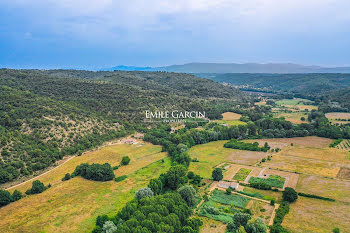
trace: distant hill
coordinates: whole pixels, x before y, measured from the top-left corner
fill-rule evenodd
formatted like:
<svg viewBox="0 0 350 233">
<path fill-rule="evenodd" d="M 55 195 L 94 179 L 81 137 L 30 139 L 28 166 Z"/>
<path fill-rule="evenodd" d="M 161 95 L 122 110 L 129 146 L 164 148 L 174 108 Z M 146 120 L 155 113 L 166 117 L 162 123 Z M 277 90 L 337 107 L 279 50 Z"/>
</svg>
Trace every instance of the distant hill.
<svg viewBox="0 0 350 233">
<path fill-rule="evenodd" d="M 110 68 L 104 69 L 102 70 L 109 71 L 115 70 L 130 71 L 162 71 L 184 73 L 350 73 L 350 67 L 332 67 L 310 66 L 288 63 L 269 63 L 265 64 L 253 63 L 246 63 L 242 64 L 232 63 L 187 63 L 189 64 L 177 65 L 166 66 L 160 67 L 147 67 L 125 66 L 118 66 Z"/>
</svg>

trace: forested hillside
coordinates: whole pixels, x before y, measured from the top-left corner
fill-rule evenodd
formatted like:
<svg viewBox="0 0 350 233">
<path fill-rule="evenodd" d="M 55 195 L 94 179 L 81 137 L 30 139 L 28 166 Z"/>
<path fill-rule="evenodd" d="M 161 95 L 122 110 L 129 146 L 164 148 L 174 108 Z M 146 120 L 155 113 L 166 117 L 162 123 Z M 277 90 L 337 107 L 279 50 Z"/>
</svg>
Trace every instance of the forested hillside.
<svg viewBox="0 0 350 233">
<path fill-rule="evenodd" d="M 66 155 L 79 154 L 85 150 L 99 145 L 110 139 L 126 135 L 128 131 L 145 129 L 143 122 L 145 110 L 165 109 L 207 111 L 210 118 L 218 118 L 226 110 L 237 104 L 247 100 L 241 92 L 234 88 L 224 86 L 210 80 L 198 78 L 191 75 L 157 72 L 97 72 L 66 70 L 52 70 L 48 71 L 32 70 L 15 70 L 1 69 L 0 75 L 0 183 L 10 181 L 24 175 L 28 175 L 52 165 L 56 161 Z"/>
<path fill-rule="evenodd" d="M 206 77 L 215 81 L 227 83 L 248 90 L 255 90 L 266 91 L 276 93 L 292 93 L 307 96 L 318 95 L 325 92 L 350 86 L 350 74 L 316 74 L 318 73 L 310 74 L 249 74 L 230 73 L 226 74 L 198 74 L 202 77 Z"/>
</svg>

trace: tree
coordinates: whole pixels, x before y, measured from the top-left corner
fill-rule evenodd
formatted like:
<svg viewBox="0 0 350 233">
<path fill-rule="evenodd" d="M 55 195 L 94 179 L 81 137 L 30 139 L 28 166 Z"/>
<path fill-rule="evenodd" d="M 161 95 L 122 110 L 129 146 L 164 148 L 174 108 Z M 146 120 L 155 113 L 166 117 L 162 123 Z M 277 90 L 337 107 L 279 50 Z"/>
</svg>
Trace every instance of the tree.
<svg viewBox="0 0 350 233">
<path fill-rule="evenodd" d="M 229 186 L 226 190 L 226 194 L 229 195 L 232 193 L 232 188 L 230 187 Z"/>
<path fill-rule="evenodd" d="M 219 181 L 223 179 L 222 169 L 220 168 L 215 168 L 212 173 L 212 177 L 215 181 Z"/>
<path fill-rule="evenodd" d="M 245 228 L 247 233 L 266 233 L 267 231 L 267 227 L 264 222 L 260 217 L 259 217 L 254 220 L 253 219 L 249 220 Z"/>
<path fill-rule="evenodd" d="M 186 202 L 188 206 L 192 207 L 195 206 L 196 202 L 196 196 L 197 198 L 196 190 L 190 185 L 184 185 L 178 189 L 178 192 L 185 201 Z"/>
<path fill-rule="evenodd" d="M 115 233 L 117 230 L 117 226 L 111 221 L 106 221 L 103 225 L 102 230 L 103 232 L 108 233 Z"/>
<path fill-rule="evenodd" d="M 130 158 L 127 156 L 126 156 L 122 157 L 122 159 L 121 164 L 124 165 L 124 166 L 129 164 L 130 162 Z"/>
<path fill-rule="evenodd" d="M 233 223 L 235 224 L 236 228 L 236 229 L 240 227 L 241 226 L 246 226 L 248 222 L 251 218 L 251 215 L 250 214 L 237 212 L 237 213 L 234 214 L 233 219 Z"/>
<path fill-rule="evenodd" d="M 66 173 L 64 177 L 63 176 L 62 181 L 65 181 L 71 179 L 71 177 L 70 173 Z"/>
<path fill-rule="evenodd" d="M 10 192 L 9 192 L 5 190 L 0 190 L 0 207 L 4 206 L 8 204 L 12 201 L 12 198 Z"/>
<path fill-rule="evenodd" d="M 90 165 L 88 163 L 85 163 L 78 165 L 75 170 L 72 174 L 73 178 L 75 176 L 81 176 L 86 179 L 98 181 L 105 181 L 112 180 L 116 177 L 115 176 L 114 172 L 110 164 L 107 163 L 103 164 L 94 164 L 94 163 Z"/>
<path fill-rule="evenodd" d="M 166 184 L 170 189 L 175 190 L 179 187 L 180 184 L 184 184 L 186 180 L 186 169 L 184 166 L 180 165 L 175 165 L 177 166 L 172 166 L 169 170 L 166 175 Z"/>
<path fill-rule="evenodd" d="M 291 203 L 296 201 L 298 197 L 298 195 L 296 191 L 292 188 L 288 187 L 287 186 L 283 192 L 282 196 L 284 201 L 287 201 Z"/>
<path fill-rule="evenodd" d="M 146 188 L 141 188 L 135 193 L 135 197 L 139 200 L 146 197 L 152 197 L 154 194 L 152 190 L 148 187 L 144 187 Z"/>
<path fill-rule="evenodd" d="M 163 182 L 159 179 L 151 179 L 149 183 L 148 187 L 151 188 L 151 189 L 155 195 L 158 195 L 162 193 L 163 191 L 163 186 L 164 186 Z"/>
<path fill-rule="evenodd" d="M 27 190 L 25 193 L 28 195 L 41 193 L 46 190 L 46 188 L 42 182 L 38 180 L 35 180 L 32 184 L 32 188 Z"/>
<path fill-rule="evenodd" d="M 23 196 L 21 192 L 17 190 L 15 190 L 12 195 L 12 201 L 16 201 L 20 200 Z"/>
<path fill-rule="evenodd" d="M 193 171 L 189 171 L 187 175 L 187 176 L 189 179 L 193 179 L 194 175 L 195 175 Z"/>
</svg>

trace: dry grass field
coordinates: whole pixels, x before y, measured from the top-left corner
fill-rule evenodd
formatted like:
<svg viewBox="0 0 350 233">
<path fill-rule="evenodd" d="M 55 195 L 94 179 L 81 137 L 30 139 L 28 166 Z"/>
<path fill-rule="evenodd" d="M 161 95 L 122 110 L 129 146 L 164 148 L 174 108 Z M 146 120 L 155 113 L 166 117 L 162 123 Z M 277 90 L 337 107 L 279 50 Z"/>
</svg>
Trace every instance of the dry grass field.
<svg viewBox="0 0 350 233">
<path fill-rule="evenodd" d="M 314 136 L 307 136 L 309 137 L 304 137 L 284 138 L 264 139 L 250 140 L 246 140 L 244 141 L 253 142 L 259 142 L 259 146 L 263 146 L 265 142 L 269 142 L 268 143 L 271 148 L 279 148 L 281 149 L 287 146 L 290 146 L 292 142 L 295 146 L 306 147 L 321 148 L 328 147 L 329 144 L 333 142 L 333 140 L 331 139 Z"/>
<path fill-rule="evenodd" d="M 238 150 L 234 150 L 236 151 L 232 152 L 228 159 L 229 159 L 229 161 L 240 164 L 249 165 L 253 165 L 260 161 L 261 161 L 262 158 L 266 158 L 268 155 L 268 153 L 262 152 L 248 151 Z"/>
<path fill-rule="evenodd" d="M 222 114 L 223 118 L 222 120 L 238 120 L 240 119 L 242 115 L 240 114 L 235 113 L 231 112 L 226 112 Z"/>
<path fill-rule="evenodd" d="M 294 203 L 290 205 L 290 210 L 284 219 L 282 225 L 294 233 L 320 233 L 331 232 L 336 227 L 340 228 L 340 232 L 349 233 L 350 231 L 350 210 L 349 212 L 350 205 L 349 203 L 345 204 L 340 202 L 331 202 L 322 200 L 303 197 L 299 196 L 298 200 Z"/>
<path fill-rule="evenodd" d="M 62 166 L 43 176 L 38 179 L 46 184 L 51 183 L 52 187 L 40 194 L 32 195 L 26 197 L 16 202 L 10 204 L 0 209 L 0 232 L 87 232 L 92 230 L 97 216 L 103 214 L 114 214 L 125 205 L 125 203 L 133 198 L 134 193 L 138 188 L 146 186 L 151 178 L 156 177 L 170 168 L 170 160 L 165 153 L 160 152 L 162 147 L 145 143 L 145 145 L 135 145 L 123 144 L 108 146 L 96 151 L 86 153 L 82 156 L 73 158 Z M 127 179 L 121 182 L 110 181 L 106 182 L 89 181 L 79 177 L 63 182 L 61 180 L 65 173 L 74 171 L 75 166 L 84 162 L 95 163 L 103 163 L 107 162 L 113 165 L 118 165 L 123 155 L 128 155 L 131 159 L 130 164 L 115 171 L 116 176 L 124 175 L 128 175 Z M 15 188 L 24 191 L 31 186 L 31 182 Z M 164 159 L 164 163 L 159 160 Z"/>
<path fill-rule="evenodd" d="M 203 224 L 200 230 L 200 233 L 221 233 L 225 232 L 226 228 L 226 224 L 222 223 L 222 222 L 207 218 L 203 217 L 201 217 L 201 219 L 203 222 Z"/>
<path fill-rule="evenodd" d="M 248 209 L 250 209 L 252 214 L 254 218 L 260 217 L 264 220 L 265 224 L 268 224 L 272 214 L 274 207 L 272 206 L 268 203 L 251 199 L 248 203 L 246 207 Z"/>
<path fill-rule="evenodd" d="M 350 119 L 350 113 L 338 112 L 332 112 L 330 113 L 326 113 L 325 116 L 329 119 Z"/>
<path fill-rule="evenodd" d="M 280 112 L 275 113 L 274 116 L 275 118 L 279 118 L 284 117 L 286 121 L 290 121 L 292 123 L 296 124 L 307 123 L 307 116 L 307 112 L 303 112 L 297 111 L 296 112 L 292 112 L 288 113 Z M 301 119 L 303 116 L 306 120 L 302 121 Z"/>
<path fill-rule="evenodd" d="M 321 196 L 335 199 L 336 200 L 348 202 L 350 203 L 350 181 L 333 179 L 318 177 L 319 176 L 300 175 L 299 178 L 296 190 L 299 192 L 302 192 Z"/>
</svg>

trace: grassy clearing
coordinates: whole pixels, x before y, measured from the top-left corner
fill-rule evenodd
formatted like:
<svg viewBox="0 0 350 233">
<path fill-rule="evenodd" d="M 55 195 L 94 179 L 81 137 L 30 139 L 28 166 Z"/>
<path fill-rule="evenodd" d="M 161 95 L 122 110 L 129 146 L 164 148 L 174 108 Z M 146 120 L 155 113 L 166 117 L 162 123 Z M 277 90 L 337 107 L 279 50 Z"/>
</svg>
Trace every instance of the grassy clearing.
<svg viewBox="0 0 350 233">
<path fill-rule="evenodd" d="M 350 119 L 350 113 L 338 112 L 332 112 L 330 113 L 326 113 L 325 116 L 329 119 Z"/>
<path fill-rule="evenodd" d="M 192 162 L 190 165 L 189 170 L 193 171 L 201 176 L 205 178 L 211 178 L 212 171 L 215 166 L 228 160 L 228 159 L 234 150 L 227 148 L 222 147 L 228 141 L 226 140 L 224 141 L 219 141 L 211 142 L 206 144 L 194 146 L 189 150 L 189 154 L 191 158 L 197 158 L 200 162 Z"/>
<path fill-rule="evenodd" d="M 349 203 L 344 204 L 340 202 L 332 202 L 309 198 L 299 196 L 298 200 L 290 205 L 290 210 L 284 219 L 282 225 L 288 229 L 292 232 L 301 233 L 309 232 L 316 233 L 332 232 L 335 227 L 339 227 L 341 232 L 349 232 L 350 226 L 350 218 Z"/>
<path fill-rule="evenodd" d="M 249 183 L 263 183 L 268 184 L 273 187 L 279 188 L 283 188 L 285 180 L 285 178 L 277 175 L 271 175 L 267 178 L 251 177 L 250 176 Z"/>
<path fill-rule="evenodd" d="M 281 112 L 277 112 L 272 115 L 276 118 L 279 118 L 284 117 L 285 119 L 286 120 L 291 122 L 295 124 L 307 123 L 307 117 L 308 113 L 304 111 L 300 112 L 287 112 L 289 113 Z M 301 120 L 302 117 L 306 118 L 304 119 L 306 120 Z"/>
<path fill-rule="evenodd" d="M 293 106 L 298 105 L 303 105 L 303 103 L 308 103 L 312 104 L 312 101 L 305 99 L 298 98 L 295 98 L 291 99 L 283 99 L 276 102 L 277 105 L 291 105 Z"/>
<path fill-rule="evenodd" d="M 251 171 L 251 169 L 245 168 L 240 168 L 238 172 L 237 172 L 233 178 L 235 180 L 240 181 L 244 181 Z"/>
<path fill-rule="evenodd" d="M 226 112 L 221 115 L 223 116 L 222 120 L 239 120 L 242 116 L 243 115 L 231 112 Z"/>
<path fill-rule="evenodd" d="M 200 230 L 200 233 L 220 233 L 225 232 L 226 228 L 226 224 L 225 224 L 222 222 L 214 220 L 209 218 L 201 217 L 203 224 Z M 211 227 L 214 225 L 215 225 L 215 227 Z"/>
<path fill-rule="evenodd" d="M 161 148 L 147 143 L 144 146 L 120 144 L 103 148 L 99 150 L 87 153 L 82 156 L 74 158 L 62 166 L 39 178 L 46 184 L 51 183 L 52 187 L 41 194 L 33 195 L 24 198 L 0 209 L 0 232 L 37 232 L 39 228 L 43 232 L 84 232 L 91 231 L 94 226 L 95 220 L 98 215 L 105 214 L 111 215 L 115 213 L 124 206 L 126 202 L 132 199 L 134 194 L 138 188 L 143 187 L 148 183 L 150 179 L 159 175 L 169 169 L 170 165 L 170 159 L 166 157 L 166 153 L 161 153 Z M 80 177 L 76 177 L 70 180 L 63 182 L 61 180 L 65 173 L 74 171 L 76 165 L 85 162 L 103 163 L 108 162 L 113 166 L 119 164 L 122 156 L 127 155 L 131 158 L 130 165 L 122 167 L 114 171 L 117 176 L 128 175 L 127 179 L 120 182 L 111 181 L 105 182 L 99 182 L 86 180 Z M 16 188 L 22 191 L 32 184 L 25 184 Z M 159 160 L 164 159 L 164 164 Z"/>
</svg>

